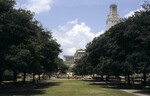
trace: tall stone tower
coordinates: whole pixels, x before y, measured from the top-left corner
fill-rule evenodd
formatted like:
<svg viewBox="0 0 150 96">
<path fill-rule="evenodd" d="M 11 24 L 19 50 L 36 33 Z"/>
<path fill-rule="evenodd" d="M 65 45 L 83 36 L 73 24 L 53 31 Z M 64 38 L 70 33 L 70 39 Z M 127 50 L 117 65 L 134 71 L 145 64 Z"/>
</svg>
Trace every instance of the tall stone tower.
<svg viewBox="0 0 150 96">
<path fill-rule="evenodd" d="M 108 16 L 107 17 L 107 21 L 106 22 L 107 26 L 106 30 L 110 30 L 108 29 L 110 28 L 116 24 L 119 23 L 120 19 L 119 20 L 119 15 L 117 13 L 117 5 L 115 4 L 111 4 L 110 7 L 110 11 Z"/>
</svg>

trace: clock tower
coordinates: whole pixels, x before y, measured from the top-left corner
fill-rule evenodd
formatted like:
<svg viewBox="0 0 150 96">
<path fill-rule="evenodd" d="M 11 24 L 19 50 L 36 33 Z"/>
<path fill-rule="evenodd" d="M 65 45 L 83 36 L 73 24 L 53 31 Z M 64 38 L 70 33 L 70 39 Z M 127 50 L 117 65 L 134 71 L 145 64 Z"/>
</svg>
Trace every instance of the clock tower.
<svg viewBox="0 0 150 96">
<path fill-rule="evenodd" d="M 107 17 L 107 21 L 106 22 L 107 26 L 106 30 L 108 30 L 113 26 L 118 23 L 119 23 L 120 19 L 119 21 L 119 15 L 117 13 L 117 5 L 115 4 L 111 4 L 110 7 L 110 11 L 108 16 Z"/>
</svg>

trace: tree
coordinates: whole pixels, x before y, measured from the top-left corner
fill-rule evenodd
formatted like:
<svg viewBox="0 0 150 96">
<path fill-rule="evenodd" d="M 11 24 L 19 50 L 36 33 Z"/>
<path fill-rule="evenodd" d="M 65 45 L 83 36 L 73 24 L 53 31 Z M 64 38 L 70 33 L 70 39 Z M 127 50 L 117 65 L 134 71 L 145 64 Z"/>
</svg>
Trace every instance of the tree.
<svg viewBox="0 0 150 96">
<path fill-rule="evenodd" d="M 141 72 L 143 73 L 144 85 L 146 84 L 146 75 L 149 71 L 149 59 L 150 61 L 149 53 L 150 41 L 149 43 L 150 31 L 149 33 L 150 27 L 150 18 L 149 3 L 147 2 L 145 2 L 143 6 L 145 10 L 146 11 L 142 11 L 137 14 L 133 15 L 133 16 L 123 20 L 118 24 L 117 24 L 104 33 L 104 34 L 99 36 L 99 37 L 93 39 L 93 41 L 87 45 L 87 52 L 89 60 L 89 61 L 92 65 L 93 69 L 95 67 L 99 74 L 107 74 L 116 76 L 123 75 L 128 76 L 128 83 L 130 83 L 130 75 L 133 75 L 131 74 Z M 110 70 L 105 70 L 108 69 Z"/>
<path fill-rule="evenodd" d="M 55 62 L 57 66 L 57 72 L 62 73 L 66 73 L 66 71 L 70 68 L 68 66 L 64 64 L 63 60 L 61 58 L 57 58 L 56 57 Z"/>
<path fill-rule="evenodd" d="M 135 50 L 129 54 L 128 57 L 128 58 L 133 65 L 138 71 L 143 73 L 144 85 L 146 85 L 146 76 L 148 69 L 150 65 L 149 64 L 150 60 L 149 49 L 149 43 L 150 45 L 149 39 L 150 33 L 149 29 L 150 31 L 150 25 L 149 27 L 150 21 L 150 12 L 146 11 L 146 12 L 144 11 L 143 13 L 143 11 L 139 14 L 141 15 L 135 15 L 135 17 L 131 17 L 127 22 L 132 22 L 132 25 L 128 26 L 127 29 L 126 33 L 124 33 L 126 38 L 130 39 L 130 42 L 128 42 L 128 45 L 131 45 L 132 43 L 132 46 L 129 46 L 129 49 Z"/>
<path fill-rule="evenodd" d="M 10 63 L 8 62 L 6 62 L 5 58 L 5 54 L 7 51 L 6 50 L 8 45 L 7 42 L 8 41 L 6 35 L 7 37 L 7 33 L 3 32 L 4 28 L 5 26 L 6 28 L 6 24 L 10 21 L 7 21 L 6 16 L 8 16 L 10 11 L 14 10 L 13 9 L 13 5 L 14 7 L 15 2 L 11 0 L 0 0 L 0 10 L 1 8 L 0 13 L 0 41 L 1 39 L 0 44 L 0 51 L 1 49 L 0 53 L 1 57 L 0 58 L 1 63 L 0 66 L 0 85 L 1 85 L 3 74 L 3 73 L 6 69 L 7 68 L 6 64 Z"/>
<path fill-rule="evenodd" d="M 34 75 L 39 73 L 43 71 L 43 72 L 47 72 L 54 71 L 57 67 L 57 66 L 54 62 L 54 61 L 58 56 L 61 51 L 60 46 L 52 36 L 50 32 L 43 29 L 42 25 L 40 25 L 38 21 L 33 18 L 34 15 L 29 11 L 28 10 L 20 9 L 14 9 L 13 7 L 15 3 L 13 0 L 0 0 L 0 27 L 0 38 L 1 42 L 0 47 L 0 56 L 1 54 L 0 60 L 2 64 L 0 64 L 0 83 L 1 83 L 4 70 L 9 69 L 7 70 L 12 70 L 14 74 L 14 85 L 17 79 L 17 75 L 20 73 L 24 73 L 24 78 L 23 80 L 25 83 L 26 73 L 33 73 L 33 82 L 34 80 Z"/>
<path fill-rule="evenodd" d="M 80 59 L 75 62 L 75 66 L 73 68 L 74 73 L 80 75 L 85 76 L 83 75 L 88 75 L 93 73 L 93 70 L 91 65 L 87 60 L 88 56 L 86 55 L 84 55 L 84 56 L 80 58 Z"/>
<path fill-rule="evenodd" d="M 145 1 L 142 6 L 144 9 L 144 10 L 148 12 L 149 10 L 150 12 L 150 5 L 149 1 Z"/>
</svg>

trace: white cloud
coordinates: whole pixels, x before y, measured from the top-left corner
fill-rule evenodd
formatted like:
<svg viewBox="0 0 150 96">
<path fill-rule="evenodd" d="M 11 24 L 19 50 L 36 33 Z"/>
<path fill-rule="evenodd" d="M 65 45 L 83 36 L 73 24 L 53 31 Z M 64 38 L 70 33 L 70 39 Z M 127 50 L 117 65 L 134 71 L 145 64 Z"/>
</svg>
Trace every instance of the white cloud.
<svg viewBox="0 0 150 96">
<path fill-rule="evenodd" d="M 63 49 L 63 53 L 60 55 L 72 55 L 74 54 L 76 50 L 81 48 L 84 49 L 87 43 L 91 41 L 94 37 L 98 36 L 103 33 L 104 33 L 103 29 L 101 32 L 92 32 L 90 27 L 85 24 L 85 22 L 78 22 L 78 21 L 76 18 L 75 20 L 67 22 L 65 25 L 57 27 L 59 28 L 55 30 L 53 34 L 54 34 L 54 36 L 61 45 L 62 49 Z"/>
<path fill-rule="evenodd" d="M 31 12 L 39 13 L 46 12 L 50 11 L 52 3 L 53 0 L 26 0 L 26 3 L 24 4 L 19 4 L 19 0 L 17 3 L 16 9 L 17 8 L 28 8 L 26 9 L 33 11 Z"/>
<path fill-rule="evenodd" d="M 78 19 L 73 20 L 66 23 L 70 24 L 77 24 L 78 23 Z"/>
<path fill-rule="evenodd" d="M 143 10 L 142 6 L 141 8 L 131 11 L 127 14 L 126 13 L 125 18 L 127 18 L 134 15 L 135 12 L 139 12 L 139 11 Z"/>
</svg>

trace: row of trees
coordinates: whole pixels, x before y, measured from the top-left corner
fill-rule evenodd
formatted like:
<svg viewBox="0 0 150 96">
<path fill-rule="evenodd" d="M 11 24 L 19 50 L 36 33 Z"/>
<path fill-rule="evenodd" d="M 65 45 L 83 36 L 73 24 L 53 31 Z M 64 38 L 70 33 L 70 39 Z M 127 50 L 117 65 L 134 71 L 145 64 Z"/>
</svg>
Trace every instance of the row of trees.
<svg viewBox="0 0 150 96">
<path fill-rule="evenodd" d="M 52 36 L 51 32 L 43 29 L 42 25 L 36 20 L 34 19 L 34 15 L 30 11 L 22 9 L 16 9 L 14 8 L 15 2 L 14 0 L 0 0 L 0 85 L 3 79 L 3 74 L 5 70 L 9 70 L 13 72 L 13 80 L 15 85 L 17 78 L 18 73 L 23 73 L 23 82 L 25 83 L 27 73 L 32 73 L 33 75 L 33 81 L 35 78 L 35 74 L 38 74 L 45 73 L 43 74 L 55 72 L 65 67 L 59 64 L 63 64 L 63 62 L 58 56 L 61 51 L 60 46 Z"/>
<path fill-rule="evenodd" d="M 77 64 L 74 68 L 75 73 L 82 75 L 87 74 L 98 74 L 102 76 L 105 75 L 109 77 L 110 76 L 115 76 L 119 78 L 120 75 L 125 75 L 123 76 L 128 77 L 128 82 L 130 85 L 130 76 L 135 73 L 140 74 L 138 73 L 143 73 L 143 78 L 145 86 L 146 84 L 146 74 L 150 73 L 150 4 L 146 1 L 143 5 L 144 11 L 136 12 L 136 14 L 126 19 L 122 19 L 120 23 L 114 26 L 107 31 L 103 34 L 98 37 L 94 38 L 92 42 L 88 43 L 87 46 L 86 50 L 87 54 L 80 59 L 77 63 Z"/>
</svg>

